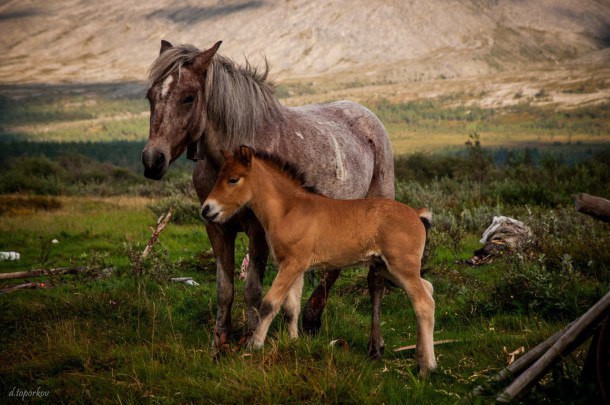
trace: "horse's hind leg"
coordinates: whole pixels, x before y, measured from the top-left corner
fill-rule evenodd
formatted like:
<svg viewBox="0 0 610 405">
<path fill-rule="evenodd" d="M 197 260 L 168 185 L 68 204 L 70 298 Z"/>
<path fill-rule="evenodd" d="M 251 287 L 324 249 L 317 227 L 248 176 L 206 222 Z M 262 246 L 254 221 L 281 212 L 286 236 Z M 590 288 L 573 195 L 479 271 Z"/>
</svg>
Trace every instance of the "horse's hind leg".
<svg viewBox="0 0 610 405">
<path fill-rule="evenodd" d="M 321 319 L 322 313 L 326 305 L 329 293 L 338 278 L 340 274 L 340 270 L 331 270 L 323 273 L 322 277 L 319 284 L 312 293 L 303 310 L 302 325 L 305 332 L 311 335 L 315 335 L 321 327 Z"/>
<path fill-rule="evenodd" d="M 300 311 L 304 274 L 301 274 L 294 283 L 287 296 L 282 306 L 284 311 L 284 316 L 287 324 L 289 336 L 292 338 L 298 338 L 298 319 Z"/>
<path fill-rule="evenodd" d="M 372 264 L 369 269 L 368 278 L 368 286 L 371 299 L 372 308 L 371 329 L 368 346 L 368 357 L 371 359 L 378 359 L 382 356 L 384 349 L 384 342 L 381 333 L 380 318 L 381 306 L 381 302 L 384 290 L 384 277 L 380 269 L 379 264 Z"/>
<path fill-rule="evenodd" d="M 421 257 L 414 255 L 393 255 L 384 257 L 388 267 L 388 271 L 405 291 L 409 297 L 415 310 L 418 325 L 417 330 L 416 356 L 420 371 L 420 375 L 425 376 L 436 368 L 436 362 L 434 354 L 433 340 L 434 318 L 434 310 L 435 304 L 431 293 L 432 287 L 431 283 L 421 278 L 420 275 Z"/>
<path fill-rule="evenodd" d="M 262 286 L 264 274 L 269 252 L 264 230 L 259 222 L 253 217 L 248 224 L 247 234 L 249 239 L 249 253 L 250 261 L 244 287 L 245 302 L 247 309 L 247 315 L 248 321 L 246 337 L 251 336 L 258 324 L 258 310 L 260 306 L 262 298 Z"/>
</svg>

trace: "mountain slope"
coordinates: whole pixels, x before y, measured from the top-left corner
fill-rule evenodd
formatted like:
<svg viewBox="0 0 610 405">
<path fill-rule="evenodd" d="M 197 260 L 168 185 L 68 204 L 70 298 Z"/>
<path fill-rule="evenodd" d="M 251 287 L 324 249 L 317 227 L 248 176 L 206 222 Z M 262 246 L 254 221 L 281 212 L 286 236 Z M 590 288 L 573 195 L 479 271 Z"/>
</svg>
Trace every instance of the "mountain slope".
<svg viewBox="0 0 610 405">
<path fill-rule="evenodd" d="M 242 62 L 244 54 L 256 62 L 264 53 L 272 64 L 274 77 L 289 78 L 349 73 L 389 79 L 418 80 L 425 78 L 473 76 L 501 71 L 516 71 L 547 64 L 576 63 L 607 63 L 610 43 L 610 2 L 587 0 L 494 1 L 440 0 L 385 1 L 358 0 L 320 1 L 290 0 L 281 2 L 248 0 L 203 2 L 159 0 L 129 3 L 118 0 L 60 0 L 42 3 L 34 0 L 14 1 L 0 5 L 0 83 L 106 82 L 145 79 L 148 67 L 158 53 L 160 39 L 206 47 L 222 38 L 221 53 Z"/>
</svg>

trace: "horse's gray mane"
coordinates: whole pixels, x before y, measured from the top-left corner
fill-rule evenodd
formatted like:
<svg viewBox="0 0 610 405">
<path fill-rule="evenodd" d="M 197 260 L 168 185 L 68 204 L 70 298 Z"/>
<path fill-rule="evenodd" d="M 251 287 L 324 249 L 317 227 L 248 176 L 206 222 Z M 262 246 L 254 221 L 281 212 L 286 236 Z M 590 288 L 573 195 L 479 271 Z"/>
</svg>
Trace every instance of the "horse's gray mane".
<svg viewBox="0 0 610 405">
<path fill-rule="evenodd" d="M 268 61 L 264 59 L 264 69 L 260 70 L 246 61 L 245 66 L 239 66 L 229 59 L 220 55 L 216 54 L 208 71 L 204 90 L 206 99 L 208 119 L 215 125 L 216 129 L 224 133 L 230 146 L 251 142 L 255 134 L 264 122 L 281 116 L 281 106 L 275 94 L 274 84 L 267 80 L 269 69 Z M 167 50 L 160 55 L 151 66 L 148 80 L 150 86 L 160 81 L 177 70 L 179 75 L 182 67 L 190 64 L 201 51 L 192 45 L 178 45 Z"/>
</svg>

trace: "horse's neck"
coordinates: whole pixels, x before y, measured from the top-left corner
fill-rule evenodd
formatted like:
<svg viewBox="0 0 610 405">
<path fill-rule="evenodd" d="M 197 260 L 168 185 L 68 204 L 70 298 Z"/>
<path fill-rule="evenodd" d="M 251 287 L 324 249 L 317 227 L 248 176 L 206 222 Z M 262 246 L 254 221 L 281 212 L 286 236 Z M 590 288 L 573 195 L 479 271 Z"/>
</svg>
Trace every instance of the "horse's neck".
<svg viewBox="0 0 610 405">
<path fill-rule="evenodd" d="M 263 150 L 270 151 L 280 140 L 280 136 L 279 123 L 275 122 L 266 122 L 261 126 L 252 140 L 244 139 L 239 139 L 231 143 L 227 135 L 223 132 L 217 129 L 215 123 L 208 121 L 202 139 L 204 143 L 204 147 L 205 155 L 212 160 L 219 169 L 224 161 L 221 150 L 231 151 L 241 145 L 247 145 L 259 150 Z"/>
<path fill-rule="evenodd" d="M 255 192 L 249 205 L 266 230 L 278 225 L 282 217 L 287 213 L 289 209 L 299 204 L 303 194 L 302 188 L 293 180 L 268 164 L 258 160 L 253 160 L 253 170 L 256 170 L 256 180 L 252 187 Z"/>
</svg>

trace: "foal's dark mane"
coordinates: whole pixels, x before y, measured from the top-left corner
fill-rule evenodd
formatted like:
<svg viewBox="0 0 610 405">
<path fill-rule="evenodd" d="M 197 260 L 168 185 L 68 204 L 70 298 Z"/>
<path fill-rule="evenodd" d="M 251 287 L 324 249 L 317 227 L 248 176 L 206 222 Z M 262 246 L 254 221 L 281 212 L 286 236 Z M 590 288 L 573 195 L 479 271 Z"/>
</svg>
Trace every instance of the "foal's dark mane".
<svg viewBox="0 0 610 405">
<path fill-rule="evenodd" d="M 290 178 L 297 181 L 300 184 L 301 188 L 310 193 L 316 194 L 320 194 L 318 190 L 313 186 L 307 184 L 305 173 L 294 164 L 283 159 L 275 154 L 250 148 L 254 156 L 271 164 L 278 169 L 281 173 L 285 174 Z"/>
<path fill-rule="evenodd" d="M 268 62 L 264 58 L 264 69 L 259 69 L 246 61 L 244 66 L 240 66 L 228 58 L 216 53 L 213 58 L 211 65 L 208 69 L 205 84 L 205 94 L 208 119 L 225 135 L 229 145 L 238 145 L 242 143 L 250 143 L 260 127 L 266 122 L 282 119 L 282 109 L 275 93 L 274 83 L 268 79 L 269 67 Z M 190 65 L 194 59 L 201 51 L 192 45 L 187 44 L 174 46 L 160 54 L 151 67 L 149 73 L 149 86 L 156 84 L 177 70 L 179 75 L 182 68 Z"/>
</svg>

